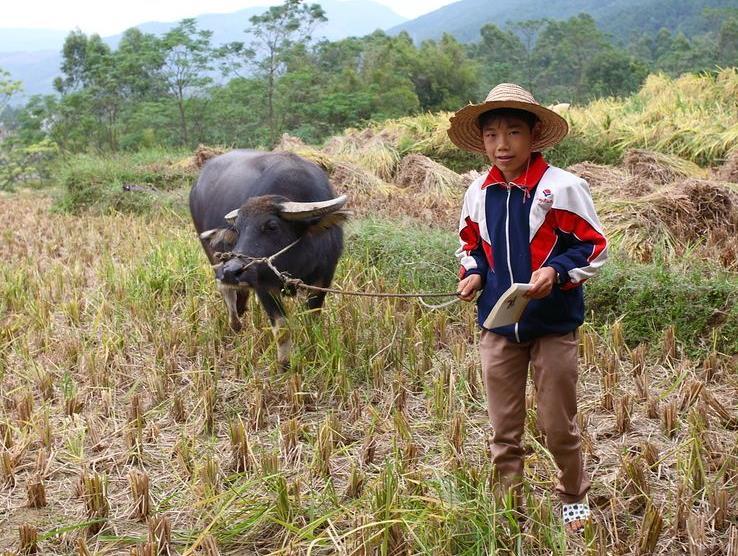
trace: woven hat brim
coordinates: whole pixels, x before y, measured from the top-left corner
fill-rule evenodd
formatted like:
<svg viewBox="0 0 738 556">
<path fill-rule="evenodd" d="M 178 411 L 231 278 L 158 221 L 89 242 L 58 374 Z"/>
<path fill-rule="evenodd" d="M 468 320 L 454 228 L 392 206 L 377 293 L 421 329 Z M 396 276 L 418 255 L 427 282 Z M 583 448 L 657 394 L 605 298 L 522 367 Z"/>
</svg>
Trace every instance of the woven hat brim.
<svg viewBox="0 0 738 556">
<path fill-rule="evenodd" d="M 536 115 L 541 123 L 540 137 L 531 145 L 531 150 L 535 152 L 549 148 L 560 142 L 568 133 L 569 128 L 566 120 L 555 112 L 540 105 L 526 102 L 507 100 L 500 100 L 468 105 L 455 113 L 450 119 L 450 126 L 448 130 L 448 136 L 455 145 L 464 150 L 482 153 L 486 153 L 478 121 L 479 116 L 483 113 L 498 108 L 514 108 L 528 111 Z"/>
</svg>

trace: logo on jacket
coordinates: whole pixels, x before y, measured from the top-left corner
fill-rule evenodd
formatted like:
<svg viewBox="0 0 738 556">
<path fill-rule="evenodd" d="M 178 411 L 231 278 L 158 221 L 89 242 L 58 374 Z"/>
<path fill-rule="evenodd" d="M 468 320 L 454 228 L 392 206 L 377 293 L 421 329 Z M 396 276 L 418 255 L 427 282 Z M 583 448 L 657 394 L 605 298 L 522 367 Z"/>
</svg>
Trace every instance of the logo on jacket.
<svg viewBox="0 0 738 556">
<path fill-rule="evenodd" d="M 542 195 L 538 200 L 539 204 L 549 205 L 553 203 L 553 197 L 552 193 L 550 189 L 545 189 L 541 191 Z"/>
</svg>

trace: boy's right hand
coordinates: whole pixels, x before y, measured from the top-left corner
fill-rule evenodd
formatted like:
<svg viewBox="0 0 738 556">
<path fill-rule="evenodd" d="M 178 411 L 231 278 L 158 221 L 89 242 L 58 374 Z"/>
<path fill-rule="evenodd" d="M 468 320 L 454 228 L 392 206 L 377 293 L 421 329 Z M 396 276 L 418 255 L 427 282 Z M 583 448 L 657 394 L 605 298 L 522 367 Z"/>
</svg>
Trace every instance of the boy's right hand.
<svg viewBox="0 0 738 556">
<path fill-rule="evenodd" d="M 459 299 L 466 301 L 473 301 L 475 297 L 476 292 L 482 288 L 482 277 L 478 274 L 473 274 L 460 280 L 457 289 L 457 293 L 459 293 Z"/>
</svg>

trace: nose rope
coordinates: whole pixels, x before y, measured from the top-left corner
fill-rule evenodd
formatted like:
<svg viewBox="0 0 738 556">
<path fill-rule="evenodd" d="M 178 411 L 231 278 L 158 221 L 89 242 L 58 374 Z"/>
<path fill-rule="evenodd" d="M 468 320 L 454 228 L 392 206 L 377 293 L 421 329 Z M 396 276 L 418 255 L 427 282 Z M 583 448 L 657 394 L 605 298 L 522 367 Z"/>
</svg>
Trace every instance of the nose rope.
<svg viewBox="0 0 738 556">
<path fill-rule="evenodd" d="M 213 257 L 221 263 L 235 258 L 248 262 L 242 267 L 242 271 L 254 264 L 261 263 L 266 264 L 286 286 L 298 287 L 306 290 L 367 297 L 390 298 L 406 298 L 417 297 L 422 305 L 432 310 L 443 308 L 459 301 L 460 292 L 436 293 L 393 293 L 371 292 L 360 292 L 318 287 L 306 284 L 300 279 L 291 277 L 285 272 L 279 271 L 272 262 L 275 258 L 288 250 L 299 242 L 301 238 L 298 239 L 279 251 L 268 257 L 251 257 L 237 253 L 229 252 L 216 252 Z M 424 297 L 455 297 L 449 301 L 437 305 L 429 304 L 422 299 Z"/>
<path fill-rule="evenodd" d="M 247 264 L 241 269 L 244 270 L 253 264 L 260 263 L 265 263 L 274 271 L 278 274 L 281 274 L 272 266 L 272 260 L 287 251 L 299 242 L 303 238 L 301 237 L 269 257 L 251 257 L 237 253 L 229 252 L 216 252 L 213 257 L 220 262 L 225 262 L 231 259 L 236 258 L 247 262 Z"/>
</svg>

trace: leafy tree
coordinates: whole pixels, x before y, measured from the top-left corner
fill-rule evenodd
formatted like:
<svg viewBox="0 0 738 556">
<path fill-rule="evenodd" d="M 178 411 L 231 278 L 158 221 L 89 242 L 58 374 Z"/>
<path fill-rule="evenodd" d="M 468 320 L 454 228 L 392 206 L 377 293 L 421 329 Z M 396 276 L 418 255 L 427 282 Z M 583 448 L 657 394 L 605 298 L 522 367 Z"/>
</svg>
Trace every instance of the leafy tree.
<svg viewBox="0 0 738 556">
<path fill-rule="evenodd" d="M 71 105 L 80 110 L 80 115 L 70 114 L 69 126 L 74 126 L 83 120 L 82 114 L 95 116 L 96 124 L 85 130 L 83 135 L 99 145 L 104 144 L 111 150 L 117 150 L 117 129 L 118 119 L 123 101 L 120 90 L 120 78 L 115 57 L 109 46 L 103 42 L 99 35 L 94 34 L 89 37 L 77 30 L 68 35 L 64 43 L 61 70 L 64 75 L 55 79 L 54 86 L 62 95 L 62 105 Z"/>
<path fill-rule="evenodd" d="M 56 153 L 56 145 L 44 135 L 39 137 L 19 136 L 18 128 L 24 126 L 25 111 L 20 111 L 16 118 L 15 129 L 6 131 L 0 135 L 0 190 L 11 190 L 19 182 L 32 176 L 43 177 L 47 175 L 50 161 Z M 8 72 L 0 68 L 0 115 L 4 112 L 13 96 L 22 91 L 21 82 L 11 79 Z M 22 139 L 28 141 L 25 145 Z"/>
<path fill-rule="evenodd" d="M 546 27 L 548 20 L 544 19 L 530 19 L 510 24 L 509 27 L 520 39 L 524 48 L 525 54 L 525 60 L 524 65 L 528 91 L 534 92 L 535 82 L 535 74 L 537 70 L 534 63 L 534 49 L 541 31 Z M 517 50 L 516 45 L 512 43 L 513 49 Z"/>
<path fill-rule="evenodd" d="M 270 143 L 275 144 L 278 133 L 278 122 L 275 110 L 275 100 L 278 78 L 283 74 L 285 66 L 291 53 L 309 40 L 314 28 L 320 23 L 326 21 L 325 13 L 319 4 L 307 4 L 302 0 L 285 0 L 282 5 L 270 7 L 265 13 L 250 18 L 251 26 L 247 31 L 255 37 L 250 51 L 255 52 L 257 57 L 256 67 L 259 75 L 266 80 L 267 119 L 270 131 Z"/>
<path fill-rule="evenodd" d="M 2 113 L 8 105 L 12 97 L 17 94 L 23 89 L 20 81 L 12 80 L 9 72 L 1 68 L 0 69 L 0 113 Z"/>
<path fill-rule="evenodd" d="M 585 71 L 589 63 L 597 54 L 612 47 L 606 37 L 597 27 L 593 18 L 587 14 L 581 14 L 564 21 L 550 21 L 542 31 L 534 49 L 534 55 L 539 69 L 537 82 L 545 88 L 547 100 L 569 100 L 580 101 L 587 97 L 588 88 L 585 79 Z"/>
<path fill-rule="evenodd" d="M 115 53 L 116 59 L 116 70 L 120 77 L 121 94 L 129 101 L 149 100 L 159 98 L 166 94 L 166 89 L 162 81 L 159 77 L 159 72 L 164 64 L 164 57 L 165 53 L 162 41 L 152 34 L 143 33 L 135 27 L 124 32 Z"/>
<path fill-rule="evenodd" d="M 197 29 L 195 18 L 188 18 L 180 21 L 178 25 L 166 33 L 161 40 L 162 56 L 162 65 L 158 74 L 167 88 L 168 93 L 174 100 L 178 110 L 182 145 L 190 145 L 187 111 L 187 102 L 189 98 L 203 92 L 205 88 L 212 83 L 212 78 L 206 74 L 213 69 L 213 60 L 214 54 L 211 44 L 212 31 Z"/>
<path fill-rule="evenodd" d="M 464 47 L 449 34 L 444 34 L 439 42 L 431 41 L 424 41 L 417 52 L 417 62 L 411 73 L 411 79 L 422 110 L 434 111 L 455 109 L 471 100 L 475 99 L 479 81 L 478 65 L 467 57 Z"/>
<path fill-rule="evenodd" d="M 479 64 L 481 77 L 480 81 L 482 85 L 478 96 L 483 97 L 493 85 L 503 82 L 523 83 L 525 79 L 529 81 L 528 86 L 532 88 L 528 74 L 529 53 L 526 47 L 516 34 L 509 30 L 502 30 L 494 24 L 487 24 L 480 29 L 481 41 L 470 46 L 470 54 Z"/>
<path fill-rule="evenodd" d="M 738 66 L 738 14 L 724 20 L 720 28 L 717 43 L 716 64 L 723 67 L 732 66 Z"/>
<path fill-rule="evenodd" d="M 77 30 L 72 32 L 66 37 L 62 51 L 62 61 L 61 70 L 63 75 L 54 79 L 54 86 L 57 91 L 63 94 L 75 92 L 95 84 L 95 79 L 99 77 L 99 64 L 104 63 L 111 54 L 109 46 L 103 42 L 99 35 L 93 34 L 88 37 L 81 31 Z"/>
<path fill-rule="evenodd" d="M 638 90 L 648 73 L 647 67 L 630 56 L 623 50 L 612 48 L 598 53 L 587 65 L 585 71 L 585 80 L 588 84 L 589 94 L 594 97 L 605 96 L 625 96 Z"/>
</svg>

